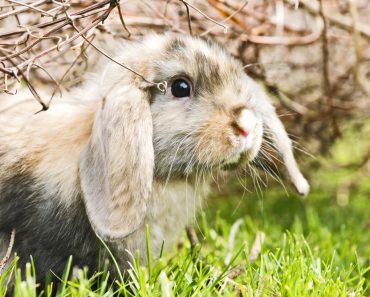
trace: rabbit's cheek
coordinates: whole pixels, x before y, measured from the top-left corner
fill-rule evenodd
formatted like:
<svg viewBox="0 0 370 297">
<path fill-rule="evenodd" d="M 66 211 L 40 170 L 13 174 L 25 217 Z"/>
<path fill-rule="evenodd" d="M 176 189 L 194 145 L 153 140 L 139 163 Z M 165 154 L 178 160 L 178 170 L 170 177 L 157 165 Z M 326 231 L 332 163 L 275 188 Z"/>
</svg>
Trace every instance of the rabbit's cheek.
<svg viewBox="0 0 370 297">
<path fill-rule="evenodd" d="M 233 132 L 230 127 L 229 121 L 227 117 L 220 114 L 214 114 L 211 120 L 206 122 L 200 126 L 196 134 L 195 143 L 196 143 L 194 152 L 197 158 L 201 163 L 208 164 L 214 164 L 219 162 L 223 160 L 227 156 L 232 155 L 235 151 L 235 147 L 238 147 L 240 145 L 240 141 L 236 138 Z"/>
<path fill-rule="evenodd" d="M 253 146 L 255 146 L 258 136 L 256 132 L 256 129 L 255 129 L 249 133 L 247 137 L 242 138 L 242 151 L 249 150 L 253 148 Z"/>
<path fill-rule="evenodd" d="M 250 138 L 246 139 L 244 152 L 245 151 L 247 151 L 249 156 L 249 159 L 252 160 L 257 155 L 262 143 L 262 135 L 263 133 L 262 128 L 262 124 L 260 123 L 259 122 L 256 126 L 256 127 L 253 132 L 253 133 L 250 134 Z"/>
</svg>

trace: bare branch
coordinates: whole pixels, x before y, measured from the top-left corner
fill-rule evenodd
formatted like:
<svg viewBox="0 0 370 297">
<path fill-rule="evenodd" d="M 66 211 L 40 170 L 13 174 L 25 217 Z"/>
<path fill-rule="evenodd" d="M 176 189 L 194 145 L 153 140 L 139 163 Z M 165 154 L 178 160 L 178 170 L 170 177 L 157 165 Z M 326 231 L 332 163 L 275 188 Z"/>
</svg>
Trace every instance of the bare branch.
<svg viewBox="0 0 370 297">
<path fill-rule="evenodd" d="M 227 33 L 228 29 L 229 28 L 225 25 L 215 20 L 202 11 L 196 7 L 190 4 L 187 1 L 183 0 L 179 0 L 182 2 L 186 5 L 186 7 L 190 6 L 191 8 L 195 10 L 203 16 L 208 20 L 220 26 L 224 29 L 224 33 Z"/>
<path fill-rule="evenodd" d="M 331 82 L 329 76 L 330 76 L 329 71 L 329 51 L 328 47 L 327 28 L 327 23 L 326 18 L 323 11 L 324 11 L 323 4 L 322 0 L 319 0 L 320 4 L 320 15 L 323 21 L 324 27 L 323 25 L 322 40 L 322 46 L 323 68 L 323 74 L 325 86 L 327 103 L 331 120 L 334 136 L 334 137 L 338 137 L 341 135 L 336 119 L 334 111 L 333 100 L 333 96 Z"/>
<path fill-rule="evenodd" d="M 0 274 L 2 273 L 6 265 L 10 258 L 14 243 L 15 239 L 15 229 L 13 229 L 11 233 L 10 239 L 6 253 L 2 260 L 0 262 Z"/>
</svg>

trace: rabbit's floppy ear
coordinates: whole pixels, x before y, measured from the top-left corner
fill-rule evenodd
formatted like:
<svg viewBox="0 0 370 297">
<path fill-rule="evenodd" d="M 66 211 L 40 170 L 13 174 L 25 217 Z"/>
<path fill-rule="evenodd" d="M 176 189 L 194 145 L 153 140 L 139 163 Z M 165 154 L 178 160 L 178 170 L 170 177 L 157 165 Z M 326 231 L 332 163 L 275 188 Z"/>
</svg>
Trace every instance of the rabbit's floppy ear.
<svg viewBox="0 0 370 297">
<path fill-rule="evenodd" d="M 154 165 L 154 154 L 152 141 L 153 129 L 150 108 L 149 96 L 145 91 L 132 87 L 115 87 L 103 100 L 103 105 L 96 113 L 91 136 L 82 153 L 80 160 L 80 168 L 79 172 L 84 201 L 89 219 L 95 232 L 105 240 L 113 240 L 125 237 L 139 228 L 143 222 L 147 208 L 148 199 L 151 194 Z"/>
<path fill-rule="evenodd" d="M 272 139 L 275 146 L 282 158 L 291 181 L 297 190 L 299 194 L 306 196 L 309 191 L 309 184 L 300 171 L 293 154 L 292 142 L 291 141 L 271 102 L 268 96 L 260 86 L 254 81 L 251 78 L 247 77 L 248 84 L 251 88 L 257 108 L 256 108 L 261 115 L 264 125 L 267 129 L 268 134 Z"/>
</svg>

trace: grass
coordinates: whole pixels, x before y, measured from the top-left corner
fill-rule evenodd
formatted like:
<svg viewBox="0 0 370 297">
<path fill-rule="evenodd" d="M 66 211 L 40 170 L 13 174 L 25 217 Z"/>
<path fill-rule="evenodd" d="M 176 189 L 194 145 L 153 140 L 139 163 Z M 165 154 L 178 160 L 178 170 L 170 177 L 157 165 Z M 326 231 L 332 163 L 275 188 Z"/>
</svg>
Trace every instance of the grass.
<svg viewBox="0 0 370 297">
<path fill-rule="evenodd" d="M 179 244 L 173 248 L 173 252 L 165 255 L 150 255 L 150 265 L 142 267 L 136 254 L 133 268 L 129 272 L 131 281 L 117 280 L 113 286 L 108 279 L 108 272 L 104 269 L 90 278 L 86 277 L 87 269 L 71 272 L 71 261 L 67 265 L 66 272 L 59 283 L 43 292 L 43 296 L 51 296 L 51 292 L 58 292 L 57 296 L 110 296 L 115 292 L 117 296 L 370 296 L 370 223 L 368 198 L 370 193 L 370 183 L 362 178 L 346 192 L 341 190 L 341 185 L 356 176 L 350 166 L 344 166 L 354 162 L 354 149 L 363 150 L 365 146 L 348 147 L 343 140 L 335 146 L 330 159 L 318 160 L 319 169 L 311 171 L 312 191 L 306 201 L 293 195 L 288 196 L 280 185 L 272 184 L 259 197 L 254 193 L 245 194 L 244 189 L 235 180 L 208 199 L 208 209 L 199 216 L 195 229 L 198 233 L 199 241 L 192 249 L 184 231 Z M 34 278 L 37 269 L 30 264 L 23 278 L 17 269 L 12 270 L 15 275 L 14 296 L 37 296 Z M 253 244 L 258 233 L 263 232 L 265 239 L 259 251 Z M 11 272 L 11 268 L 0 277 L 0 296 L 4 295 L 6 288 L 5 283 L 6 275 Z M 360 137 L 365 131 L 353 135 L 349 133 L 345 138 L 347 143 L 351 143 L 353 137 Z M 258 254 L 256 258 L 251 257 L 251 251 Z M 228 243 L 234 238 L 233 244 Z"/>
</svg>

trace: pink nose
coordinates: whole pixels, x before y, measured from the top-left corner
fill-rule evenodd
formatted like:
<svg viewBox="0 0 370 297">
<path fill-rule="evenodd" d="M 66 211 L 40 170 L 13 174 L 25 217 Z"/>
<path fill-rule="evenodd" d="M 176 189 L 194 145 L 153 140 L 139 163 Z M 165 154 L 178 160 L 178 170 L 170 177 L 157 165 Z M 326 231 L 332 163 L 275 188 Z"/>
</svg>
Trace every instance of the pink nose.
<svg viewBox="0 0 370 297">
<path fill-rule="evenodd" d="M 244 129 L 240 127 L 238 127 L 238 131 L 240 134 L 241 135 L 246 138 L 247 137 L 249 133 Z"/>
</svg>

